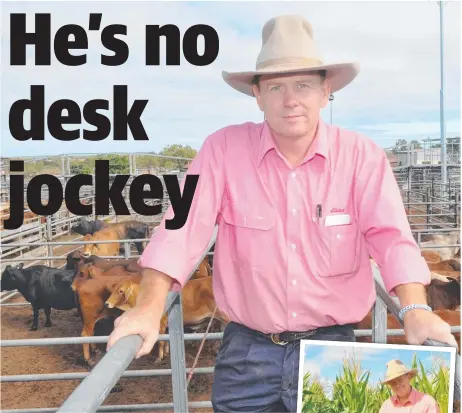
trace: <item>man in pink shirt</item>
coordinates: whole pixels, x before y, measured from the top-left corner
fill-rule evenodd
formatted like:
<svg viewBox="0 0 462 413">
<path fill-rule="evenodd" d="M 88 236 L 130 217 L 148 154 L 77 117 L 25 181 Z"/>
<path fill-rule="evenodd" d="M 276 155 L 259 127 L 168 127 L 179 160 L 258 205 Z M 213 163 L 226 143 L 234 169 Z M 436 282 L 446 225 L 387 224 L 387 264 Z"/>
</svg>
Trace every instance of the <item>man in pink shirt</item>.
<svg viewBox="0 0 462 413">
<path fill-rule="evenodd" d="M 214 294 L 217 304 L 230 318 L 216 362 L 212 399 L 214 411 L 296 411 L 300 338 L 355 341 L 353 325 L 363 319 L 373 305 L 376 298 L 370 260 L 370 255 L 380 267 L 385 285 L 390 293 L 398 296 L 403 309 L 407 342 L 416 344 L 431 338 L 457 346 L 448 324 L 428 310 L 424 286 L 430 282 L 430 272 L 412 236 L 396 182 L 384 151 L 365 136 L 323 123 L 319 112 L 327 105 L 329 95 L 350 83 L 359 71 L 356 63 L 325 65 L 318 53 L 310 23 L 300 16 L 281 16 L 266 22 L 262 32 L 263 43 L 255 71 L 223 75 L 226 83 L 241 92 L 254 97 L 265 118 L 263 123 L 247 123 L 225 127 L 208 136 L 188 170 L 188 175 L 199 175 L 196 191 L 185 225 L 177 230 L 166 230 L 164 221 L 172 219 L 177 211 L 169 209 L 138 262 L 145 268 L 136 307 L 122 315 L 108 341 L 108 349 L 121 337 L 137 333 L 145 339 L 137 358 L 150 352 L 158 337 L 159 322 L 169 290 L 182 288 L 204 253 L 217 225 L 218 229 L 214 259 Z"/>
<path fill-rule="evenodd" d="M 440 409 L 438 404 L 432 396 L 416 390 L 411 384 L 411 379 L 417 375 L 417 369 L 406 369 L 405 365 L 399 360 L 392 360 L 387 363 L 386 379 L 381 382 L 390 386 L 394 395 L 389 398 L 382 404 L 379 413 L 440 413 Z"/>
</svg>

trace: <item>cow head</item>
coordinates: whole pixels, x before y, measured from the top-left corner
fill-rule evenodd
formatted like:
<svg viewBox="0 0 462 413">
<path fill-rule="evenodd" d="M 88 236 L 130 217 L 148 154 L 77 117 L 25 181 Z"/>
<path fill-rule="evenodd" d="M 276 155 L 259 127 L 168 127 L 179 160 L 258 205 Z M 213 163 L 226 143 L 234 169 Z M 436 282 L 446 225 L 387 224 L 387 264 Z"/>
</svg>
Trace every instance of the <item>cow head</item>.
<svg viewBox="0 0 462 413">
<path fill-rule="evenodd" d="M 83 256 L 86 258 L 90 257 L 92 255 L 98 255 L 99 253 L 99 245 L 95 243 L 84 244 Z M 83 240 L 86 241 L 95 241 L 95 240 L 94 236 L 88 234 L 84 236 Z"/>
<path fill-rule="evenodd" d="M 78 265 L 79 262 L 83 262 L 84 258 L 81 251 L 74 251 L 70 253 L 69 253 L 66 258 L 66 269 L 76 269 Z"/>
<path fill-rule="evenodd" d="M 1 292 L 6 291 L 11 291 L 17 289 L 19 284 L 22 284 L 23 280 L 23 276 L 22 269 L 24 265 L 22 262 L 15 267 L 10 265 L 6 266 L 2 274 L 1 281 Z"/>
<path fill-rule="evenodd" d="M 77 224 L 71 227 L 71 231 L 75 233 L 77 233 L 81 235 L 85 235 L 87 232 L 85 231 L 87 222 L 84 218 L 80 218 L 77 222 Z"/>
<path fill-rule="evenodd" d="M 431 284 L 427 288 L 428 293 L 427 298 L 429 306 L 435 310 L 442 309 L 452 310 L 459 306 L 461 301 L 461 293 L 460 280 L 450 277 L 446 277 L 446 280 L 432 279 Z"/>
<path fill-rule="evenodd" d="M 73 281 L 71 285 L 71 288 L 75 291 L 76 291 L 79 284 L 84 281 L 88 279 L 92 278 L 91 273 L 92 264 L 90 263 L 85 264 L 85 263 L 80 262 L 77 264 L 77 268 L 75 276 Z"/>
<path fill-rule="evenodd" d="M 128 279 L 123 281 L 116 285 L 112 292 L 110 296 L 106 301 L 104 305 L 107 308 L 117 308 L 123 311 L 127 311 L 134 306 L 136 300 L 136 296 L 135 287 L 133 281 Z"/>
</svg>

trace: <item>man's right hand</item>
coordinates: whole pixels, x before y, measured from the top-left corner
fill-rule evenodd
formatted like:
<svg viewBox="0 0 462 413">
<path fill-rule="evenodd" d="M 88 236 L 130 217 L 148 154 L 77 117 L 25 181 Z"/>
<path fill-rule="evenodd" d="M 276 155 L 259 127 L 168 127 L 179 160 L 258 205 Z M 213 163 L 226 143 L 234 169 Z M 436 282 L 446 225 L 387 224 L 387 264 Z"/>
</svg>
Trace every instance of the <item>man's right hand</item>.
<svg viewBox="0 0 462 413">
<path fill-rule="evenodd" d="M 125 312 L 115 320 L 113 332 L 109 336 L 107 344 L 107 352 L 114 345 L 117 340 L 130 335 L 140 335 L 143 339 L 143 343 L 135 358 L 138 359 L 143 356 L 149 354 L 153 348 L 158 338 L 159 333 L 160 315 L 155 314 L 151 311 L 139 307 L 135 307 Z"/>
<path fill-rule="evenodd" d="M 114 329 L 109 337 L 107 345 L 107 352 L 113 346 L 115 342 L 121 338 L 131 335 L 140 335 L 143 339 L 143 344 L 135 358 L 137 359 L 150 353 L 158 338 L 159 334 L 160 323 L 164 310 L 166 299 L 169 291 L 172 285 L 172 280 L 168 275 L 152 269 L 143 269 L 142 274 L 142 278 L 135 306 L 118 317 L 114 323 Z"/>
</svg>

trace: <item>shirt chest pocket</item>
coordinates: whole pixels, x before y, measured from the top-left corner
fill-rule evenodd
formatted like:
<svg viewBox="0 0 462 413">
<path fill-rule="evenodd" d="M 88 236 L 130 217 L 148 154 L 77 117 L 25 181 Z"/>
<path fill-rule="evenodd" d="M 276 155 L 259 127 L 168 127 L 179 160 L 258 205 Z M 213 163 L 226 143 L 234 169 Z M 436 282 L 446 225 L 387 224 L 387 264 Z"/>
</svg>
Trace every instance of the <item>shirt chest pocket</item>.
<svg viewBox="0 0 462 413">
<path fill-rule="evenodd" d="M 224 222 L 223 229 L 229 252 L 233 259 L 239 266 L 257 269 L 263 269 L 271 265 L 268 258 L 268 254 L 274 246 L 272 243 L 273 231 L 275 224 L 275 214 L 273 209 L 269 206 L 258 206 L 246 204 L 228 203 L 224 207 L 221 214 Z"/>
<path fill-rule="evenodd" d="M 352 273 L 358 269 L 360 262 L 359 256 L 360 252 L 360 227 L 358 222 L 354 219 L 348 224 L 335 225 L 329 226 L 325 226 L 323 221 L 316 225 L 321 247 L 325 250 L 320 254 L 325 258 L 325 262 L 324 272 L 321 268 L 319 274 L 322 277 L 329 277 Z"/>
</svg>

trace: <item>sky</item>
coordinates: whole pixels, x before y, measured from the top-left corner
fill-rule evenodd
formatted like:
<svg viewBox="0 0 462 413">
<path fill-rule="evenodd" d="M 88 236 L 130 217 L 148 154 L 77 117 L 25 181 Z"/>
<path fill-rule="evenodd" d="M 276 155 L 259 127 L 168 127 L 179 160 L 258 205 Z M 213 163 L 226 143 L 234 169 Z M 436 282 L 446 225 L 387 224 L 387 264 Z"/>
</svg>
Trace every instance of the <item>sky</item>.
<svg viewBox="0 0 462 413">
<path fill-rule="evenodd" d="M 367 346 L 352 346 L 348 345 L 342 346 L 318 344 L 312 344 L 308 342 L 304 348 L 304 356 L 303 375 L 308 371 L 319 379 L 329 397 L 331 394 L 332 384 L 335 380 L 336 376 L 341 374 L 343 359 L 353 357 L 360 363 L 363 372 L 369 370 L 371 373 L 370 383 L 374 386 L 385 377 L 386 369 L 386 363 L 393 359 L 401 360 L 406 366 L 410 368 L 415 353 L 422 362 L 426 370 L 429 371 L 439 363 L 443 363 L 447 366 L 451 366 L 451 353 L 446 351 L 405 349 L 401 346 L 396 348 Z"/>
<path fill-rule="evenodd" d="M 2 2 L 2 76 L 0 129 L 2 133 L 1 156 L 11 157 L 83 153 L 160 151 L 167 145 L 177 143 L 199 149 L 207 135 L 225 126 L 249 121 L 261 122 L 263 117 L 254 99 L 232 89 L 222 79 L 221 70 L 253 70 L 261 44 L 261 28 L 268 19 L 281 14 L 302 14 L 312 24 L 315 41 L 326 63 L 357 61 L 361 68 L 359 75 L 350 85 L 335 94 L 332 109 L 333 124 L 365 134 L 383 147 L 391 147 L 398 138 L 413 139 L 439 137 L 440 79 L 439 10 L 436 0 L 419 1 L 265 2 L 112 2 Z M 9 131 L 8 114 L 13 101 L 29 98 L 31 84 L 45 84 L 45 111 L 56 99 L 73 99 L 82 107 L 88 100 L 100 98 L 112 100 L 112 86 L 116 84 L 128 85 L 129 106 L 134 99 L 149 99 L 141 119 L 149 137 L 149 141 L 135 141 L 130 134 L 127 141 L 114 141 L 111 136 L 100 142 L 76 141 L 60 142 L 46 132 L 45 141 L 15 141 Z M 35 27 L 33 14 L 37 12 L 51 12 L 51 36 L 64 24 L 79 24 L 88 29 L 89 12 L 103 12 L 102 27 L 117 23 L 127 25 L 127 36 L 122 37 L 130 46 L 129 58 L 123 66 L 107 67 L 100 65 L 100 53 L 112 54 L 100 44 L 100 31 L 88 31 L 88 62 L 85 66 L 65 67 L 52 55 L 51 66 L 34 66 L 34 47 L 27 48 L 27 67 L 9 66 L 9 14 L 13 12 L 28 13 L 26 29 L 31 32 Z M 218 58 L 210 66 L 194 67 L 182 57 L 180 66 L 166 66 L 163 43 L 160 66 L 146 66 L 144 58 L 145 46 L 144 29 L 149 24 L 176 24 L 183 34 L 193 24 L 209 24 L 218 32 L 220 42 Z M 446 1 L 444 7 L 445 115 L 447 137 L 460 135 L 460 2 Z M 320 113 L 324 121 L 330 122 L 330 106 Z M 198 52 L 203 53 L 203 42 L 200 38 Z M 25 115 L 25 126 L 29 128 L 29 116 Z M 79 126 L 66 125 L 64 129 L 73 129 Z M 84 121 L 83 128 L 94 129 Z M 112 101 L 108 115 L 112 120 Z M 85 51 L 74 50 L 74 55 Z"/>
</svg>

